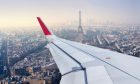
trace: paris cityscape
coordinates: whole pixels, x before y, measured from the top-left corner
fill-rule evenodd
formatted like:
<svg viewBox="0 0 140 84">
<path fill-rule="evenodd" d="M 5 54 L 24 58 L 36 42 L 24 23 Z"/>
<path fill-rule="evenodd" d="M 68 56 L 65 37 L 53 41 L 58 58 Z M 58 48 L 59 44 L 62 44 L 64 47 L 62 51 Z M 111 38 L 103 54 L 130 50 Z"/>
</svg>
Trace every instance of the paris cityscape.
<svg viewBox="0 0 140 84">
<path fill-rule="evenodd" d="M 58 80 L 54 77 L 59 77 L 55 74 L 62 76 L 61 75 L 54 60 L 46 46 L 47 44 L 47 40 L 42 32 L 43 31 L 34 31 L 32 32 L 26 31 L 18 32 L 1 32 L 0 47 L 1 51 L 0 58 L 0 73 L 1 83 L 4 82 L 5 84 L 9 84 L 7 83 L 10 82 L 10 84 L 35 84 L 33 83 L 42 84 L 54 84 L 56 83 L 52 83 L 54 79 Z M 139 38 L 140 32 L 140 26 L 86 26 L 82 27 L 83 32 L 82 35 L 78 28 L 73 29 L 67 28 L 67 30 L 63 29 L 58 30 L 54 31 L 56 35 L 62 38 L 83 43 L 84 44 L 95 46 L 113 51 L 126 54 L 137 57 L 140 57 L 140 36 Z M 82 38 L 82 42 L 77 40 L 78 38 Z"/>
<path fill-rule="evenodd" d="M 140 1 L 138 0 L 0 0 L 0 60 L 0 84 L 140 84 L 140 40 Z"/>
</svg>

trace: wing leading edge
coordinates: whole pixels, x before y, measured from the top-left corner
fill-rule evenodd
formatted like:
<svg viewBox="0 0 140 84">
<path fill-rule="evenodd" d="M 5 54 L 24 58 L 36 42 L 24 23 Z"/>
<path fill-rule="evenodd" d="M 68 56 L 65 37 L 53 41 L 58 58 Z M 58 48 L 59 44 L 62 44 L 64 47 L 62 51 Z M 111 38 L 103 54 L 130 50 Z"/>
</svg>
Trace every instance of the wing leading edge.
<svg viewBox="0 0 140 84">
<path fill-rule="evenodd" d="M 138 68 L 138 64 L 140 64 L 140 59 L 127 55 L 122 54 L 99 48 L 91 46 L 78 43 L 66 40 L 59 38 L 54 35 L 51 34 L 51 33 L 39 17 L 37 18 L 40 24 L 45 35 L 51 39 L 50 43 L 47 45 L 58 67 L 62 75 L 61 84 L 104 84 L 140 84 L 140 68 Z M 108 57 L 111 59 L 106 59 Z"/>
</svg>

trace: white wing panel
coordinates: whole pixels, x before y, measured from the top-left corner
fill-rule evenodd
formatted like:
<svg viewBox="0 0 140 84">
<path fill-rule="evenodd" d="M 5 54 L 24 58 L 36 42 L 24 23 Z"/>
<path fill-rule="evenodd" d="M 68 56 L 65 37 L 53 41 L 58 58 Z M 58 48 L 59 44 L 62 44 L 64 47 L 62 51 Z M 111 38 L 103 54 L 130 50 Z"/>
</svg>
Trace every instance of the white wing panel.
<svg viewBox="0 0 140 84">
<path fill-rule="evenodd" d="M 64 74 L 70 71 L 73 71 L 71 70 L 75 67 L 80 67 L 78 64 L 71 59 L 65 54 L 60 50 L 52 44 L 51 44 L 49 45 L 48 46 L 50 51 L 59 69 L 62 75 L 63 74 Z"/>
<path fill-rule="evenodd" d="M 90 84 L 94 84 L 92 83 L 97 84 L 113 84 L 112 81 L 109 76 L 104 66 L 97 66 L 95 67 L 90 67 L 85 70 L 87 70 L 88 82 Z"/>
<path fill-rule="evenodd" d="M 69 45 L 58 40 L 58 41 L 53 42 L 66 52 L 71 55 L 71 56 L 82 64 L 86 66 L 86 63 L 90 62 L 90 63 L 94 62 L 95 59 L 93 57 L 86 54 L 85 53 L 78 50 L 74 48 Z"/>
</svg>

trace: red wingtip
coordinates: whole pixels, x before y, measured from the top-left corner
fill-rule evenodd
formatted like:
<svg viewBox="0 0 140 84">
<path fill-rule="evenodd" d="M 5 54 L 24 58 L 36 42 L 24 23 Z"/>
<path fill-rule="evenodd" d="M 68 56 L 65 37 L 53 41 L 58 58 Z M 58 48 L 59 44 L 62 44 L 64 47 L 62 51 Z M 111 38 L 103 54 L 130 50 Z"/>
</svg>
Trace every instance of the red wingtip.
<svg viewBox="0 0 140 84">
<path fill-rule="evenodd" d="M 37 17 L 39 23 L 45 35 L 51 35 L 51 33 L 48 29 L 46 25 L 45 27 L 45 25 L 41 19 L 40 17 Z"/>
</svg>

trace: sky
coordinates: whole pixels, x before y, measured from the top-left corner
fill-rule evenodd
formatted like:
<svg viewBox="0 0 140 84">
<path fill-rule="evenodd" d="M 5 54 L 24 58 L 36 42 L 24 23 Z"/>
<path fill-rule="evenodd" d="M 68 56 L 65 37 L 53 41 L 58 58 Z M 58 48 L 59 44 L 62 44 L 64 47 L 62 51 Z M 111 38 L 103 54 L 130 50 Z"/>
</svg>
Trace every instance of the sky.
<svg viewBox="0 0 140 84">
<path fill-rule="evenodd" d="M 78 24 L 78 11 L 81 10 L 82 12 L 82 22 L 83 24 L 92 25 L 98 23 L 110 23 L 123 24 L 140 24 L 140 0 L 0 0 L 0 28 L 7 27 L 22 27 L 27 26 L 25 27 L 32 26 L 38 26 L 38 24 L 36 18 L 38 16 L 42 18 L 45 23 L 49 26 L 58 25 L 65 25 Z"/>
</svg>

